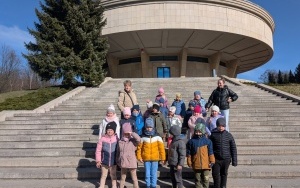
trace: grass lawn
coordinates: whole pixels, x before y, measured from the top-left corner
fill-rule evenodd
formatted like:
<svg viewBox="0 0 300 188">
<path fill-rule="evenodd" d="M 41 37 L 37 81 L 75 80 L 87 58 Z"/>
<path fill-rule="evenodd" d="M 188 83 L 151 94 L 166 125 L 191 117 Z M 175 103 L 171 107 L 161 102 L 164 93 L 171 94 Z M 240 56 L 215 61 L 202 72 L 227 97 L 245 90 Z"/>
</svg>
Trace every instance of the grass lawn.
<svg viewBox="0 0 300 188">
<path fill-rule="evenodd" d="M 57 87 L 49 87 L 47 88 L 42 88 L 37 90 L 21 91 L 17 91 L 0 94 L 1 103 L 0 104 L 0 111 L 5 110 L 32 110 L 66 93 L 73 89 L 68 89 Z"/>
<path fill-rule="evenodd" d="M 21 91 L 15 91 L 4 93 L 0 93 L 0 103 L 4 102 L 6 99 L 11 98 L 19 97 L 25 95 L 29 93 L 35 92 L 38 90 L 23 90 Z"/>
<path fill-rule="evenodd" d="M 288 84 L 286 85 L 270 85 L 270 86 L 283 91 L 287 92 L 300 97 L 300 84 Z"/>
</svg>

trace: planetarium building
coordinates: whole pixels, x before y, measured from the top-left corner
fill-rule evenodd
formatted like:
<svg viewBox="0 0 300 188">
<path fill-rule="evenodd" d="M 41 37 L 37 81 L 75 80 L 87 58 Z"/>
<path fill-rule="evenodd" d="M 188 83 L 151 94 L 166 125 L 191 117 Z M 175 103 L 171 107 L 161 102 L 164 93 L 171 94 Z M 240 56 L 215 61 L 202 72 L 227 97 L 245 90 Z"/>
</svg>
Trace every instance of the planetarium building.
<svg viewBox="0 0 300 188">
<path fill-rule="evenodd" d="M 273 20 L 269 13 L 261 7 L 247 0 L 163 0 L 102 0 L 102 4 L 105 8 L 104 16 L 107 20 L 107 24 L 102 31 L 102 35 L 107 37 L 110 46 L 107 58 L 109 76 L 116 78 L 140 78 L 163 77 L 208 77 L 218 75 L 226 75 L 230 77 L 236 77 L 237 74 L 251 70 L 264 64 L 270 60 L 273 55 L 273 36 L 275 25 Z"/>
</svg>

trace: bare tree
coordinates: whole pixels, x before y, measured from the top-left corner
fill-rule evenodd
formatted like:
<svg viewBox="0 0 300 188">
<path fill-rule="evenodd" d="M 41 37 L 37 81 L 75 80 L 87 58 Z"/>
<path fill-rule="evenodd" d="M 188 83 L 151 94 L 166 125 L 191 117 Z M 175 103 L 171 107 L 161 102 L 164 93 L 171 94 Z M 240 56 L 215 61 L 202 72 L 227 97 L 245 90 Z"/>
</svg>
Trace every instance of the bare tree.
<svg viewBox="0 0 300 188">
<path fill-rule="evenodd" d="M 21 62 L 19 58 L 16 54 L 16 52 L 7 46 L 6 45 L 2 45 L 0 53 L 1 62 L 0 63 L 0 92 L 3 92 L 7 91 L 12 90 L 13 86 L 16 82 L 16 78 L 15 77 L 19 75 L 20 74 L 18 74 Z"/>
</svg>

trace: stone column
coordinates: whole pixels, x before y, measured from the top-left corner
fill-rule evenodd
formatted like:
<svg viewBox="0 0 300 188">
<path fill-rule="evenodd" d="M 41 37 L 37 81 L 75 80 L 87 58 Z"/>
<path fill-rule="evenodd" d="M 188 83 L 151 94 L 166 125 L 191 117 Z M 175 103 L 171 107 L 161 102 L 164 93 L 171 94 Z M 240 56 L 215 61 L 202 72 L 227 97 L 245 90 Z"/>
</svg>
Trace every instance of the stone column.
<svg viewBox="0 0 300 188">
<path fill-rule="evenodd" d="M 182 77 L 185 77 L 186 75 L 187 57 L 187 53 L 188 49 L 187 48 L 183 48 L 179 57 L 180 57 L 179 62 L 179 72 L 180 70 L 179 74 L 181 74 L 178 76 Z"/>
<path fill-rule="evenodd" d="M 152 75 L 152 68 L 150 71 L 148 67 L 150 67 L 149 64 L 149 57 L 147 53 L 143 50 L 141 50 L 141 61 L 142 77 L 144 78 L 148 78 L 150 77 L 151 79 Z"/>
<path fill-rule="evenodd" d="M 213 75 L 213 70 L 217 71 L 216 72 L 216 75 L 220 74 L 218 72 L 218 71 L 221 58 L 221 52 L 218 52 L 214 54 L 209 57 L 208 60 L 210 68 L 210 73 L 212 77 Z"/>
<path fill-rule="evenodd" d="M 113 78 L 117 78 L 118 76 L 118 68 L 119 60 L 111 55 L 109 55 L 107 56 L 108 68 L 109 72 L 111 77 Z"/>
<path fill-rule="evenodd" d="M 226 63 L 227 71 L 227 76 L 233 78 L 237 77 L 236 76 L 236 72 L 238 63 L 239 63 L 239 59 L 236 59 L 229 61 Z"/>
</svg>

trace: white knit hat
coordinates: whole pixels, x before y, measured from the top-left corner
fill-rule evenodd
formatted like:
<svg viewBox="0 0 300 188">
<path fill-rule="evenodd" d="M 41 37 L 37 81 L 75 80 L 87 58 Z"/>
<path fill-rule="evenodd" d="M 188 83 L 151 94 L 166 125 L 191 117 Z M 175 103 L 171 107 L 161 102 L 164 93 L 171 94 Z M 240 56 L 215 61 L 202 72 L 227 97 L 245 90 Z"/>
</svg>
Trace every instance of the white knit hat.
<svg viewBox="0 0 300 188">
<path fill-rule="evenodd" d="M 214 105 L 213 107 L 212 105 L 211 111 L 215 111 L 220 112 L 220 110 L 218 106 Z"/>
<path fill-rule="evenodd" d="M 170 111 L 174 114 L 176 110 L 176 107 L 175 106 L 171 106 L 169 110 Z"/>
<path fill-rule="evenodd" d="M 146 103 L 148 109 L 152 107 L 153 105 L 152 101 L 150 101 Z"/>
<path fill-rule="evenodd" d="M 115 108 L 113 104 L 110 104 L 108 108 L 107 107 L 107 112 L 111 112 L 115 113 Z"/>
</svg>

